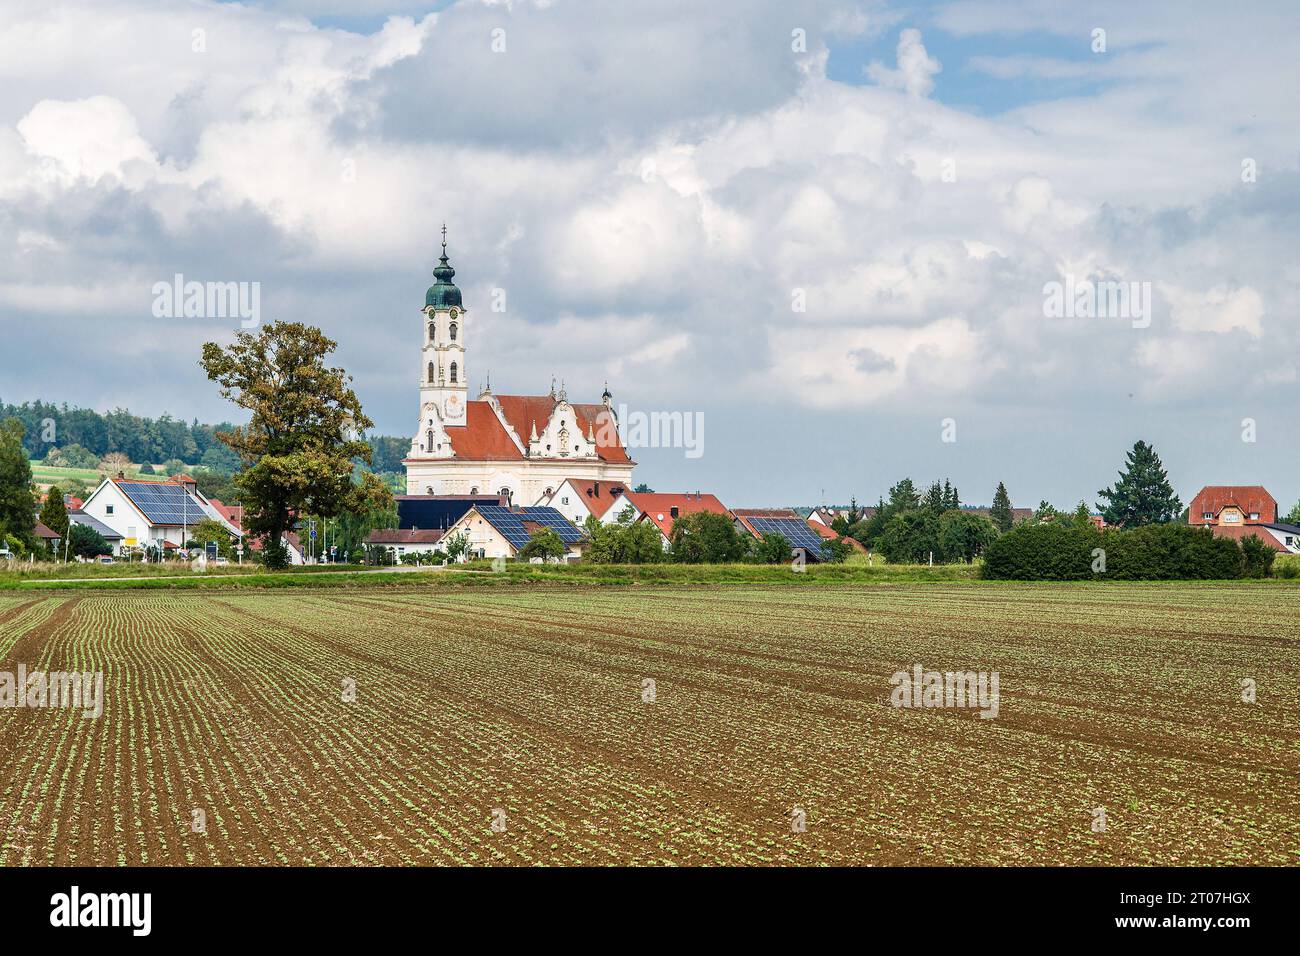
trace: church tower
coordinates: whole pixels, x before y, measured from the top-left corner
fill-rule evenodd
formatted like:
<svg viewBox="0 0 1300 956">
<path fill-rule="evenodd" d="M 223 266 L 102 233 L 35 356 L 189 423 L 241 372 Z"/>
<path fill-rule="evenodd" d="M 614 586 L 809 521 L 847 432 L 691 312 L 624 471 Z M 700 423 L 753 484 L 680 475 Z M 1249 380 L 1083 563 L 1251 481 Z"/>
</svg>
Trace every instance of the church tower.
<svg viewBox="0 0 1300 956">
<path fill-rule="evenodd" d="M 456 274 L 447 257 L 446 228 L 445 223 L 443 227 L 442 254 L 433 272 L 436 282 L 427 290 L 424 319 L 420 400 L 422 410 L 435 409 L 444 427 L 463 427 L 466 423 L 468 391 L 465 351 L 466 318 L 460 290 L 451 282 Z"/>
</svg>

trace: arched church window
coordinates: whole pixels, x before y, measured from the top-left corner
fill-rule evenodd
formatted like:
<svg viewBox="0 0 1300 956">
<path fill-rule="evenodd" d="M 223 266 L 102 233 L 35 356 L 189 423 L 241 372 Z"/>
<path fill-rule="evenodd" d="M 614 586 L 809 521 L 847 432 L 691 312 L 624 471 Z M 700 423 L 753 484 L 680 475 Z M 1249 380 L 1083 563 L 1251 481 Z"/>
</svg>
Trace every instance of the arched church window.
<svg viewBox="0 0 1300 956">
<path fill-rule="evenodd" d="M 434 322 L 430 322 L 428 326 L 428 339 L 429 343 L 433 343 L 435 339 L 436 326 Z"/>
<path fill-rule="evenodd" d="M 427 375 L 427 379 L 431 384 L 434 379 L 434 363 L 430 362 L 428 365 Z"/>
<path fill-rule="evenodd" d="M 479 492 L 477 486 L 472 486 L 470 490 L 470 495 L 477 495 Z"/>
<path fill-rule="evenodd" d="M 426 451 L 432 452 L 434 443 L 433 438 L 433 430 L 428 430 L 426 434 Z"/>
<path fill-rule="evenodd" d="M 426 495 L 434 495 L 434 490 L 432 486 L 426 486 Z"/>
<path fill-rule="evenodd" d="M 449 327 L 450 340 L 454 342 L 457 340 L 457 323 L 452 322 Z"/>
<path fill-rule="evenodd" d="M 454 384 L 458 382 L 458 368 L 457 363 L 453 361 L 450 366 L 450 382 Z"/>
</svg>

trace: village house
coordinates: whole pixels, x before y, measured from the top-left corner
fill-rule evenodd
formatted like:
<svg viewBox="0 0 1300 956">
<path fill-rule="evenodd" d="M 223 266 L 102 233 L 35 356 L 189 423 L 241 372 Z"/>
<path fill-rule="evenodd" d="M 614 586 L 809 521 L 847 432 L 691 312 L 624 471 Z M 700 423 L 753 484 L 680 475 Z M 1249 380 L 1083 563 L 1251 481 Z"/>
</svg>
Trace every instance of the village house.
<svg viewBox="0 0 1300 956">
<path fill-rule="evenodd" d="M 190 528 L 204 519 L 212 519 L 223 525 L 233 537 L 241 533 L 198 491 L 196 482 L 188 476 L 178 475 L 162 482 L 127 480 L 120 472 L 118 477 L 105 479 L 85 500 L 82 512 L 121 535 L 121 541 L 115 553 L 153 547 L 165 551 L 183 548 Z"/>
<path fill-rule="evenodd" d="M 678 518 L 691 513 L 704 512 L 725 515 L 729 512 L 716 496 L 699 492 L 682 494 L 662 493 L 643 493 L 631 492 L 623 495 L 635 510 L 634 522 L 647 521 L 653 524 L 660 533 L 662 546 L 667 549 L 671 540 L 673 525 Z M 621 513 L 622 507 L 611 511 Z M 611 517 L 613 513 L 607 513 L 607 517 Z"/>
<path fill-rule="evenodd" d="M 549 494 L 544 494 L 537 500 L 536 505 L 553 507 L 576 525 L 581 526 L 590 515 L 605 524 L 613 523 L 628 504 L 627 491 L 624 483 L 620 481 L 604 481 L 582 478 L 567 478 Z"/>
<path fill-rule="evenodd" d="M 471 560 L 475 558 L 516 558 L 535 532 L 543 528 L 553 529 L 566 547 L 565 561 L 581 557 L 586 538 L 567 518 L 554 508 L 542 506 L 515 508 L 499 505 L 475 504 L 445 532 L 444 540 L 462 534 L 466 536 L 468 547 L 461 560 Z"/>
<path fill-rule="evenodd" d="M 1300 526 L 1278 522 L 1278 503 L 1263 486 L 1205 486 L 1189 503 L 1188 521 L 1192 526 L 1209 527 L 1216 536 L 1227 537 L 1240 541 L 1254 534 L 1275 550 L 1284 553 L 1300 553 Z"/>
</svg>

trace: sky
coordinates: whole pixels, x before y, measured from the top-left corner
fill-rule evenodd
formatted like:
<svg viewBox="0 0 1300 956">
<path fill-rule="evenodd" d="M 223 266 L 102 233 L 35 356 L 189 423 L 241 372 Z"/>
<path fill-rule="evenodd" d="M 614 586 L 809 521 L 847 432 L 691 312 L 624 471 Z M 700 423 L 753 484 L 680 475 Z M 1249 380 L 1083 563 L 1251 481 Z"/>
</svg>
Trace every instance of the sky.
<svg viewBox="0 0 1300 956">
<path fill-rule="evenodd" d="M 1300 97 L 1300 13 L 1291 3 L 1127 2 L 824 2 L 820 0 L 547 0 L 196 2 L 189 0 L 9 0 L 0 7 L 0 400 L 43 400 L 216 422 L 238 416 L 197 367 L 203 341 L 233 342 L 240 317 L 158 315 L 157 284 L 185 281 L 257 284 L 261 321 L 307 321 L 329 334 L 378 433 L 409 435 L 417 423 L 422 307 L 443 228 L 467 309 L 465 367 L 475 393 L 545 394 L 554 376 L 574 401 L 597 401 L 607 381 L 617 406 L 700 417 L 700 448 L 633 448 L 637 479 L 663 491 L 712 491 L 730 506 L 872 502 L 900 478 L 953 480 L 966 502 L 987 504 L 1001 480 L 1017 506 L 1094 504 L 1138 438 L 1154 444 L 1185 504 L 1203 484 L 1264 484 L 1287 510 L 1300 496 L 1300 445 L 1291 439 L 1300 402 Z M 1074 300 L 1091 283 L 1124 283 L 1129 299 Z"/>
</svg>

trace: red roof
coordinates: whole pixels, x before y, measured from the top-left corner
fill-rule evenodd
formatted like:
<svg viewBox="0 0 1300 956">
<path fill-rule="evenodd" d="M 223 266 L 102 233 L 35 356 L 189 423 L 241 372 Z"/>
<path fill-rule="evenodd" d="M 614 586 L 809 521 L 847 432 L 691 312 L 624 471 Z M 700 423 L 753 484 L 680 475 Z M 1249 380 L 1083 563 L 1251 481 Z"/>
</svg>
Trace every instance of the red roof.
<svg viewBox="0 0 1300 956">
<path fill-rule="evenodd" d="M 614 504 L 622 502 L 629 496 L 624 482 L 615 482 L 581 479 L 568 479 L 567 482 L 581 498 L 589 511 L 598 518 L 603 517 Z"/>
<path fill-rule="evenodd" d="M 230 523 L 242 531 L 242 526 L 243 510 L 242 506 L 227 506 L 217 499 L 209 499 L 209 503 Z"/>
<path fill-rule="evenodd" d="M 35 524 L 35 534 L 39 537 L 45 539 L 51 539 L 60 538 L 59 534 L 48 527 L 38 520 Z"/>
<path fill-rule="evenodd" d="M 812 529 L 822 537 L 828 540 L 838 540 L 841 536 L 833 530 L 820 522 L 814 521 L 809 518 L 806 523 Z M 844 536 L 844 540 L 848 541 L 851 547 L 855 550 L 865 553 L 867 549 L 861 542 L 849 536 Z"/>
<path fill-rule="evenodd" d="M 715 495 L 698 493 L 690 494 L 644 493 L 627 492 L 624 496 L 631 502 L 638 512 L 652 522 L 666 537 L 670 537 L 675 518 L 672 513 L 674 506 L 678 511 L 678 516 L 696 512 L 706 512 L 725 515 L 728 511 Z"/>
<path fill-rule="evenodd" d="M 453 450 L 458 458 L 470 460 L 522 460 L 525 456 L 506 430 L 489 401 L 467 401 L 466 425 L 446 428 Z M 534 424 L 540 432 L 548 423 L 557 400 L 549 396 L 520 396 L 496 395 L 502 414 L 523 446 L 527 447 Z M 629 463 L 630 459 L 621 445 L 612 421 L 602 429 L 609 412 L 603 404 L 574 404 L 575 424 L 584 438 L 590 433 L 594 435 L 598 456 L 605 461 L 615 463 Z"/>
<path fill-rule="evenodd" d="M 1242 512 L 1244 522 L 1273 523 L 1277 521 L 1277 501 L 1261 486 L 1206 486 L 1194 497 L 1189 505 L 1189 523 L 1194 525 L 1217 524 L 1220 513 L 1226 507 L 1233 506 Z M 1203 513 L 1211 513 L 1214 517 L 1210 519 L 1202 518 Z M 1257 512 L 1259 519 L 1251 519 L 1249 515 Z"/>
<path fill-rule="evenodd" d="M 595 436 L 598 456 L 607 462 L 626 463 L 630 460 L 621 445 L 609 411 L 603 404 L 572 404 L 578 428 L 584 438 L 591 432 Z M 524 444 L 528 443 L 534 424 L 540 433 L 549 421 L 557 400 L 548 395 L 540 396 L 495 395 L 504 416 Z"/>
<path fill-rule="evenodd" d="M 1233 538 L 1239 541 L 1254 534 L 1277 552 L 1289 553 L 1284 544 L 1263 528 L 1257 525 L 1215 525 L 1210 528 L 1215 537 Z"/>
</svg>

